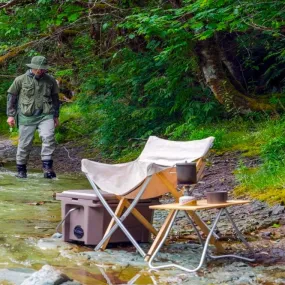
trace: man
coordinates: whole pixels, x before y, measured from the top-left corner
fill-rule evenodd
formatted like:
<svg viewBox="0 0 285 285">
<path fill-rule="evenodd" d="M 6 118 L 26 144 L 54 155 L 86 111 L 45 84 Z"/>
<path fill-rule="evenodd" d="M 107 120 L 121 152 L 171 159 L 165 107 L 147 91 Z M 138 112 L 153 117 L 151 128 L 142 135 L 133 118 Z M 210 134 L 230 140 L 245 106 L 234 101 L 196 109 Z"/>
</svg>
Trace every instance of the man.
<svg viewBox="0 0 285 285">
<path fill-rule="evenodd" d="M 7 121 L 10 127 L 16 126 L 16 117 L 19 128 L 19 140 L 16 157 L 17 169 L 18 172 L 16 177 L 21 178 L 27 178 L 27 167 L 26 167 L 31 149 L 35 131 L 38 130 L 42 143 L 41 156 L 43 169 L 45 178 L 55 178 L 56 174 L 53 170 L 53 163 L 52 156 L 55 149 L 55 129 L 59 124 L 59 95 L 58 97 L 59 89 L 56 80 L 51 76 L 47 74 L 48 67 L 46 58 L 42 56 L 36 56 L 32 58 L 31 63 L 27 65 L 30 69 L 24 74 L 16 78 L 8 90 L 7 111 L 8 120 Z"/>
</svg>

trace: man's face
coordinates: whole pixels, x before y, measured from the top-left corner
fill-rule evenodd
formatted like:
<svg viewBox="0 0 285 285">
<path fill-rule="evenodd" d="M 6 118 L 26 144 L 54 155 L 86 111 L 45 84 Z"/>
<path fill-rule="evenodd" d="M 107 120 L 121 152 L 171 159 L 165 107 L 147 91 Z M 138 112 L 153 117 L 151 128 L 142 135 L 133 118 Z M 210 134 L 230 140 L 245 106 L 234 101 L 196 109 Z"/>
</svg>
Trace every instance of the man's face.
<svg viewBox="0 0 285 285">
<path fill-rule="evenodd" d="M 32 70 L 35 75 L 40 76 L 46 73 L 48 71 L 44 69 L 34 69 Z"/>
</svg>

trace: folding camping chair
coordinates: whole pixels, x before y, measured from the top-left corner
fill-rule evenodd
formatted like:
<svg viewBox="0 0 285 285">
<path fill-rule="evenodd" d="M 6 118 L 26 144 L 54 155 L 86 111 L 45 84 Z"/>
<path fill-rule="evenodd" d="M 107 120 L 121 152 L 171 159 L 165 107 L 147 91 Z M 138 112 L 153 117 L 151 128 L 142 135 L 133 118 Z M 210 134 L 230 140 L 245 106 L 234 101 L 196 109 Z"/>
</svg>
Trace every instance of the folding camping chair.
<svg viewBox="0 0 285 285">
<path fill-rule="evenodd" d="M 119 226 L 141 255 L 147 260 L 153 253 L 158 244 L 163 237 L 164 231 L 160 230 L 161 237 L 156 236 L 156 244 L 153 244 L 147 255 L 122 223 L 131 212 L 152 234 L 157 235 L 155 228 L 134 208 L 140 199 L 148 199 L 161 196 L 170 192 L 177 201 L 182 194 L 176 188 L 176 170 L 175 165 L 178 163 L 191 162 L 195 161 L 197 166 L 197 175 L 198 179 L 202 176 L 205 165 L 205 159 L 214 141 L 214 137 L 209 137 L 205 139 L 185 142 L 164 140 L 154 136 L 150 136 L 141 154 L 135 161 L 119 164 L 106 164 L 92 161 L 85 159 L 82 160 L 82 170 L 86 175 L 96 194 L 105 208 L 113 218 L 103 238 L 94 250 L 105 249 L 111 236 Z M 101 193 L 101 190 L 115 195 L 120 200 L 117 208 L 114 213 Z M 207 234 L 211 231 L 207 226 L 194 211 L 186 211 L 199 227 L 203 233 Z M 223 252 L 223 248 L 215 233 L 211 238 L 210 242 L 215 246 L 219 252 Z M 167 219 L 170 223 L 172 218 L 171 214 Z"/>
</svg>

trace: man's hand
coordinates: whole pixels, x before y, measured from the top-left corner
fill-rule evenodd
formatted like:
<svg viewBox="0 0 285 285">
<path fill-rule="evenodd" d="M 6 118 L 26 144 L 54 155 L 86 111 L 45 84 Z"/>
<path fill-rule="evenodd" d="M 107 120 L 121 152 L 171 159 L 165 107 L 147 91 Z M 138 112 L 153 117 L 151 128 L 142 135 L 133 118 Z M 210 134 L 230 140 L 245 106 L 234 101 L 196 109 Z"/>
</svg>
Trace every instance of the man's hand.
<svg viewBox="0 0 285 285">
<path fill-rule="evenodd" d="M 15 118 L 13 117 L 8 117 L 7 122 L 10 127 L 14 127 L 15 125 Z"/>
<path fill-rule="evenodd" d="M 59 119 L 58 118 L 54 118 L 54 122 L 55 128 L 59 126 Z"/>
</svg>

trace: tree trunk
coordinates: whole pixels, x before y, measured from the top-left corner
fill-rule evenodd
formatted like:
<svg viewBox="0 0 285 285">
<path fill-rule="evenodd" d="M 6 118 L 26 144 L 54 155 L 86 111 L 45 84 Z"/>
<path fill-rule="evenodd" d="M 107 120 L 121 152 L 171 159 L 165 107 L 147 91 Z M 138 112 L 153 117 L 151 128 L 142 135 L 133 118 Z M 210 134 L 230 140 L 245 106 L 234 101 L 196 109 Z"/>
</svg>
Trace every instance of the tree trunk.
<svg viewBox="0 0 285 285">
<path fill-rule="evenodd" d="M 246 95 L 248 95 L 247 89 L 247 85 L 244 77 L 243 74 L 242 68 L 238 60 L 236 55 L 237 53 L 237 45 L 235 39 L 235 37 L 230 34 L 216 33 L 215 38 L 220 54 L 220 58 L 223 64 L 228 72 L 226 72 L 229 77 L 230 77 L 231 83 L 235 86 L 237 90 Z"/>
<path fill-rule="evenodd" d="M 212 91 L 214 95 L 219 102 L 225 106 L 226 110 L 230 112 L 234 112 L 247 113 L 251 111 L 256 111 L 275 110 L 274 106 L 271 105 L 260 99 L 249 97 L 237 90 L 230 80 L 227 76 L 224 70 L 222 65 L 222 61 L 220 57 L 221 54 L 218 48 L 217 42 L 213 39 L 210 39 L 202 41 L 198 44 L 198 51 L 200 55 L 201 61 L 201 66 L 205 79 L 206 83 Z"/>
</svg>

